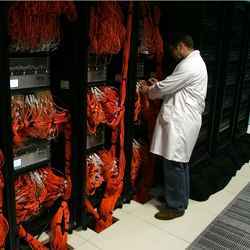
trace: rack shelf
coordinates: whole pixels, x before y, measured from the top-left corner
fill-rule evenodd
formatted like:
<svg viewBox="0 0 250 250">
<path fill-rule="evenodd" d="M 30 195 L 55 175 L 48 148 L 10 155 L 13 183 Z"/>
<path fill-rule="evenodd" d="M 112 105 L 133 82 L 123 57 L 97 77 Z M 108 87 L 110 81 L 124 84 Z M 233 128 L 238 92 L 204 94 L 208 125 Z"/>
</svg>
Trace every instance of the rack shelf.
<svg viewBox="0 0 250 250">
<path fill-rule="evenodd" d="M 45 140 L 41 141 L 37 140 L 33 140 L 32 142 L 26 142 L 26 144 L 21 147 L 15 147 L 13 152 L 14 154 L 13 164 L 15 171 L 16 176 L 20 173 L 26 172 L 30 169 L 34 169 L 42 166 L 46 166 L 50 161 L 50 141 Z"/>
</svg>

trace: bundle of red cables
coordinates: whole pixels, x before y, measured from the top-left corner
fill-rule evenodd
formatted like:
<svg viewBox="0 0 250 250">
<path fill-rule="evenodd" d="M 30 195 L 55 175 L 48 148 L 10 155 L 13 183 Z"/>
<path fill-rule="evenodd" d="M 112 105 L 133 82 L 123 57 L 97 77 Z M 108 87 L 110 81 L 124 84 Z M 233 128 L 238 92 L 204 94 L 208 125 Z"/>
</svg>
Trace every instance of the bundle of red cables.
<svg viewBox="0 0 250 250">
<path fill-rule="evenodd" d="M 12 101 L 11 105 L 12 109 L 12 124 L 13 138 L 14 144 L 20 144 L 24 142 L 25 138 L 29 137 L 41 139 L 47 139 L 56 136 L 61 131 L 62 125 L 68 121 L 68 112 L 54 103 L 53 98 L 50 91 L 41 91 L 33 94 L 25 95 L 16 95 L 12 96 Z"/>
<path fill-rule="evenodd" d="M 156 75 L 157 79 L 161 79 L 162 77 L 162 63 L 164 52 L 163 40 L 159 29 L 160 18 L 161 14 L 160 9 L 158 6 L 150 7 L 147 1 L 143 1 L 141 7 L 142 7 L 143 19 L 143 38 L 142 45 L 141 45 L 144 49 L 146 48 L 149 52 L 149 53 L 155 57 L 156 69 Z"/>
<path fill-rule="evenodd" d="M 87 120 L 88 132 L 91 134 L 95 134 L 96 132 L 97 127 L 101 124 L 105 124 L 111 127 L 111 128 L 115 128 L 117 125 L 117 121 L 120 109 L 119 108 L 119 94 L 117 90 L 113 87 L 108 86 L 104 86 L 102 87 L 93 87 L 88 91 L 87 98 L 88 105 L 87 108 Z"/>
<path fill-rule="evenodd" d="M 104 181 L 103 172 L 103 163 L 98 154 L 92 154 L 87 157 L 87 166 L 86 171 L 87 177 L 86 190 L 86 194 L 89 196 L 94 195 L 96 190 L 97 189 L 101 186 Z"/>
<path fill-rule="evenodd" d="M 112 88 L 103 87 L 100 101 L 101 105 L 97 104 L 98 98 L 91 97 L 87 99 L 92 106 L 88 105 L 88 117 L 90 117 L 93 109 L 94 116 L 91 123 L 93 126 L 90 130 L 95 131 L 99 123 L 105 123 L 112 128 L 112 147 L 110 151 L 105 151 L 98 153 L 103 163 L 103 168 L 102 175 L 106 183 L 104 195 L 98 208 L 93 207 L 93 206 L 87 197 L 83 202 L 87 211 L 95 217 L 96 221 L 96 231 L 99 232 L 111 225 L 113 220 L 112 214 L 118 199 L 122 193 L 123 187 L 123 181 L 125 170 L 124 135 L 124 123 L 125 103 L 128 68 L 132 27 L 132 1 L 128 5 L 127 28 L 125 29 L 123 25 L 123 19 L 121 10 L 118 2 L 98 2 L 96 7 L 92 7 L 90 21 L 90 52 L 100 55 L 105 54 L 111 54 L 118 53 L 123 47 L 123 56 L 122 77 L 120 90 L 120 94 Z M 102 183 L 98 181 L 94 184 L 90 179 L 87 184 L 93 187 L 92 191 Z M 120 156 L 116 161 L 116 155 Z M 90 188 L 87 192 L 91 193 Z M 102 111 L 100 111 L 102 106 Z"/>
<path fill-rule="evenodd" d="M 151 100 L 146 95 L 142 95 L 137 92 L 138 100 L 137 98 L 135 113 L 134 120 L 139 118 L 142 120 L 136 120 L 145 123 L 148 132 L 147 137 L 147 141 L 151 141 L 153 135 L 155 123 L 160 109 L 161 104 L 159 101 Z M 154 176 L 154 171 L 155 161 L 152 155 L 149 154 L 149 147 L 146 145 L 144 145 L 144 159 L 145 157 L 148 159 L 144 160 L 144 164 L 143 171 L 141 171 L 141 175 L 139 187 L 138 186 L 135 199 L 139 202 L 144 203 L 150 199 L 149 191 L 153 184 Z M 132 169 L 134 164 L 132 160 Z M 134 184 L 137 185 L 139 184 Z"/>
<path fill-rule="evenodd" d="M 41 242 L 32 235 L 26 231 L 21 222 L 26 220 L 31 216 L 35 215 L 40 212 L 41 207 L 50 208 L 58 198 L 62 199 L 61 205 L 53 217 L 50 226 L 50 249 L 57 250 L 64 250 L 68 249 L 67 244 L 67 237 L 68 233 L 70 212 L 67 203 L 71 196 L 71 171 L 72 149 L 71 143 L 72 139 L 72 132 L 71 125 L 68 121 L 64 126 L 65 144 L 65 176 L 56 170 L 49 167 L 43 168 L 18 177 L 15 187 L 16 189 L 16 198 L 17 220 L 19 224 L 19 237 L 24 239 L 33 250 L 49 250 Z"/>
<path fill-rule="evenodd" d="M 107 2 L 97 1 L 95 6 L 91 7 L 90 14 L 90 29 L 89 33 L 90 41 L 90 49 L 89 47 L 90 52 L 98 55 L 107 54 L 116 54 L 120 51 L 124 44 L 125 39 L 126 31 L 124 24 L 124 17 L 120 6 L 117 1 L 111 1 Z"/>
<path fill-rule="evenodd" d="M 51 207 L 56 200 L 64 195 L 66 189 L 68 184 L 64 176 L 54 169 L 50 167 L 46 167 L 28 173 L 28 174 L 18 176 L 17 180 L 15 181 L 16 199 L 16 205 L 17 223 L 20 223 L 39 213 L 42 206 L 43 207 Z"/>
<path fill-rule="evenodd" d="M 17 1 L 10 7 L 9 12 L 9 24 L 10 35 L 12 43 L 12 48 L 16 50 L 22 50 L 20 51 L 31 50 L 48 51 L 55 48 L 60 41 L 61 37 L 61 32 L 60 19 L 61 15 L 65 15 L 69 21 L 73 21 L 77 19 L 77 14 L 75 6 L 73 1 Z"/>
<path fill-rule="evenodd" d="M 87 160 L 87 178 L 86 193 L 89 197 L 95 194 L 96 189 L 100 187 L 105 182 L 105 192 L 99 207 L 95 208 L 87 197 L 84 201 L 84 205 L 88 213 L 89 213 L 96 219 L 95 231 L 100 232 L 112 224 L 112 212 L 115 206 L 116 202 L 120 195 L 120 187 L 121 183 L 118 179 L 119 174 L 119 170 L 117 162 L 112 152 L 112 151 L 103 150 L 95 154 L 90 155 Z"/>
<path fill-rule="evenodd" d="M 9 226 L 7 221 L 3 214 L 3 210 L 4 196 L 3 194 L 4 190 L 4 183 L 3 171 L 4 161 L 4 156 L 1 150 L 0 151 L 0 249 L 4 249 L 5 245 L 5 241 L 9 230 Z"/>
<path fill-rule="evenodd" d="M 140 122 L 142 113 L 142 99 L 141 94 L 139 90 L 140 86 L 140 83 L 138 82 L 137 81 L 136 86 L 135 100 L 134 111 L 134 122 Z"/>
<path fill-rule="evenodd" d="M 140 170 L 143 166 L 145 163 L 145 159 L 144 161 L 145 155 L 145 149 L 144 145 L 140 144 L 139 142 L 134 139 L 133 142 L 133 151 L 131 165 L 131 173 L 130 171 L 131 178 L 131 182 L 133 190 L 136 191 L 138 183 L 138 178 Z"/>
<path fill-rule="evenodd" d="M 19 225 L 19 236 L 25 240 L 34 249 L 47 249 L 36 239 L 30 234 L 26 232 L 21 223 L 27 220 L 32 216 L 37 215 L 40 211 L 42 207 L 48 208 L 52 206 L 57 199 L 64 196 L 66 191 L 70 184 L 63 175 L 54 169 L 50 167 L 46 167 L 27 173 L 29 174 L 22 175 L 18 177 L 15 183 L 16 197 L 16 210 L 17 222 Z M 53 233 L 53 227 L 52 230 Z"/>
</svg>

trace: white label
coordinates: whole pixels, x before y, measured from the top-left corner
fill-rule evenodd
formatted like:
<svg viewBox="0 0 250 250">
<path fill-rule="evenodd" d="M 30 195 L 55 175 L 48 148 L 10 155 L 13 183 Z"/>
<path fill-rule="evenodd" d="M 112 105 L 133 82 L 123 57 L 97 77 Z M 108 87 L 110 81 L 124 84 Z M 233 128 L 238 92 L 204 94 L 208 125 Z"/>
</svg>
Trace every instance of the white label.
<svg viewBox="0 0 250 250">
<path fill-rule="evenodd" d="M 21 167 L 22 163 L 22 160 L 21 159 L 18 159 L 14 160 L 14 168 L 16 168 Z"/>
<path fill-rule="evenodd" d="M 18 79 L 11 79 L 10 82 L 10 87 L 13 88 L 18 88 Z"/>
<path fill-rule="evenodd" d="M 60 84 L 62 89 L 69 89 L 69 81 L 67 80 L 61 80 L 61 84 Z"/>
</svg>

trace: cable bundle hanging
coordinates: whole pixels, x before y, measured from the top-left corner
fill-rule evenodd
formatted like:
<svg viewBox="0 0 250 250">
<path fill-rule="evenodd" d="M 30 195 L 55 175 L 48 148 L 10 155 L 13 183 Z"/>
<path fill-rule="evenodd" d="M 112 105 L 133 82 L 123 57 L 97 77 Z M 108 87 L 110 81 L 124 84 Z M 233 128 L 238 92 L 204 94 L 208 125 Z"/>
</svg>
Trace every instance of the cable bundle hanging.
<svg viewBox="0 0 250 250">
<path fill-rule="evenodd" d="M 152 55 L 154 55 L 155 59 L 156 67 L 156 75 L 157 79 L 161 79 L 162 77 L 162 63 L 164 52 L 163 40 L 160 33 L 159 27 L 161 12 L 160 14 L 160 9 L 157 5 L 151 8 L 150 7 L 147 1 L 142 2 L 143 24 L 143 38 L 140 50 L 143 51 L 145 50 Z"/>
<path fill-rule="evenodd" d="M 12 96 L 12 117 L 13 123 L 12 127 L 13 135 L 13 139 L 14 143 L 18 145 L 24 142 L 25 138 L 29 137 L 41 139 L 46 139 L 51 138 L 57 136 L 62 127 L 62 124 L 68 121 L 68 112 L 64 109 L 58 106 L 54 103 L 53 98 L 50 91 L 41 91 L 33 94 L 25 95 L 16 95 Z"/>
<path fill-rule="evenodd" d="M 131 171 L 130 176 L 131 174 L 131 182 L 133 190 L 136 191 L 137 183 L 140 169 L 145 162 L 144 161 L 145 153 L 144 146 L 139 143 L 139 142 L 134 139 L 133 142 L 133 152 L 131 164 Z"/>
<path fill-rule="evenodd" d="M 116 54 L 120 51 L 123 46 L 125 40 L 126 30 L 124 26 L 124 17 L 121 9 L 118 2 L 114 1 L 104 2 L 98 1 L 94 7 L 91 7 L 90 14 L 90 29 L 89 33 L 90 41 L 90 45 L 89 52 L 99 55 L 108 54 Z"/>
<path fill-rule="evenodd" d="M 136 91 L 135 98 L 134 113 L 134 122 L 140 122 L 142 110 L 141 95 L 140 90 L 139 92 L 140 86 L 140 82 L 136 82 Z"/>
<path fill-rule="evenodd" d="M 106 117 L 106 124 L 113 129 L 117 127 L 119 120 L 120 109 L 119 104 L 119 93 L 117 89 L 113 87 L 107 86 L 103 86 L 105 87 L 100 87 L 100 89 L 102 93 L 102 98 L 100 98 L 100 101 L 104 112 Z"/>
<path fill-rule="evenodd" d="M 64 125 L 65 147 L 65 173 L 67 182 L 67 185 L 64 191 L 64 194 L 62 198 L 63 199 L 60 207 L 54 216 L 51 223 L 51 227 L 50 248 L 53 250 L 66 250 L 68 249 L 67 245 L 68 233 L 69 227 L 70 213 L 68 205 L 68 202 L 71 196 L 72 184 L 71 178 L 71 174 L 72 146 L 72 130 L 71 125 L 69 122 Z"/>
<path fill-rule="evenodd" d="M 88 176 L 87 179 L 86 192 L 89 197 L 95 194 L 96 190 L 105 182 L 105 190 L 103 198 L 102 198 L 100 207 L 95 208 L 87 197 L 84 201 L 84 205 L 88 213 L 92 214 L 96 221 L 95 230 L 98 232 L 100 232 L 112 224 L 112 212 L 116 203 L 114 202 L 119 198 L 120 192 L 119 193 L 121 183 L 118 179 L 119 174 L 119 170 L 118 166 L 117 161 L 111 151 L 104 150 L 94 154 L 90 155 L 87 159 L 87 172 Z M 105 216 L 108 212 L 109 216 Z"/>
<path fill-rule="evenodd" d="M 86 194 L 89 195 L 94 195 L 97 188 L 99 188 L 102 184 L 104 182 L 103 171 L 104 164 L 98 155 L 99 154 L 91 154 L 93 155 L 89 155 L 87 159 L 87 169 L 86 167 L 87 175 Z"/>
<path fill-rule="evenodd" d="M 64 176 L 54 169 L 50 167 L 46 167 L 38 170 L 33 171 L 28 174 L 19 176 L 15 182 L 16 198 L 16 210 L 17 222 L 19 225 L 19 236 L 25 240 L 29 245 L 32 249 L 39 250 L 43 250 L 47 249 L 43 244 L 36 239 L 24 229 L 21 223 L 27 220 L 32 216 L 37 215 L 40 211 L 42 207 L 48 208 L 52 206 L 57 199 L 64 196 L 68 184 Z"/>
<path fill-rule="evenodd" d="M 48 248 L 44 246 L 41 242 L 32 235 L 27 232 L 22 225 L 20 225 L 18 230 L 18 234 L 20 238 L 25 240 L 33 250 L 49 250 Z"/>
<path fill-rule="evenodd" d="M 87 159 L 87 167 L 86 169 L 87 181 L 85 189 L 86 193 L 88 197 L 93 196 L 98 188 L 101 186 L 104 181 L 103 172 L 104 163 L 103 162 L 100 158 L 98 152 L 97 154 L 93 154 L 88 156 Z M 86 211 L 94 217 L 97 222 L 100 218 L 97 208 L 95 208 L 88 198 L 84 198 L 84 205 L 86 209 Z"/>
<path fill-rule="evenodd" d="M 98 97 L 101 95 L 100 91 L 96 88 L 93 87 L 88 91 L 87 96 L 87 122 L 88 132 L 91 134 L 95 134 L 96 132 L 97 127 L 101 124 L 103 124 L 106 122 L 106 118 L 101 104 Z"/>
<path fill-rule="evenodd" d="M 119 31 L 114 34 L 109 29 L 114 28 L 112 27 L 120 23 L 113 18 L 113 12 L 111 11 L 107 12 L 111 6 L 118 6 L 118 3 L 114 2 L 104 3 L 98 1 L 97 6 L 103 6 L 100 15 L 105 17 L 109 21 L 103 20 L 103 24 L 100 34 L 102 35 L 105 25 L 109 26 L 105 29 L 105 33 L 100 40 L 96 34 L 97 29 L 92 29 L 93 27 L 97 27 L 96 24 L 95 8 L 92 8 L 91 17 L 91 29 L 90 33 L 91 52 L 96 54 L 109 53 L 107 54 L 117 53 L 123 47 L 123 57 L 122 78 L 120 90 L 120 94 L 112 88 L 103 87 L 102 92 L 106 94 L 104 99 L 102 94 L 98 96 L 100 100 L 106 117 L 105 123 L 112 128 L 112 147 L 110 151 L 105 151 L 98 153 L 103 163 L 103 175 L 106 183 L 104 195 L 98 208 L 94 208 L 89 199 L 84 199 L 84 204 L 88 212 L 93 215 L 96 221 L 95 231 L 99 232 L 112 225 L 113 219 L 112 214 L 118 199 L 122 193 L 123 187 L 123 181 L 125 169 L 124 136 L 124 120 L 125 106 L 126 86 L 127 78 L 131 36 L 132 22 L 132 2 L 129 2 L 127 24 L 127 30 L 126 35 L 123 39 L 123 43 L 113 41 L 114 37 L 120 34 Z M 89 180 L 89 185 L 94 188 L 101 183 L 94 184 Z M 119 155 L 119 159 L 116 159 L 115 155 Z M 99 44 L 104 47 L 99 49 Z M 97 107 L 96 103 L 93 107 Z"/>
<path fill-rule="evenodd" d="M 141 120 L 146 124 L 147 130 L 147 136 L 146 140 L 151 141 L 153 134 L 155 123 L 161 104 L 159 101 L 151 100 L 145 95 L 141 95 L 140 93 L 136 93 L 137 96 L 139 96 L 136 103 L 135 102 L 136 107 L 140 106 L 138 107 L 140 108 L 135 110 L 135 115 L 134 119 L 140 115 Z M 137 189 L 135 200 L 139 202 L 144 203 L 150 199 L 150 195 L 149 192 L 153 184 L 154 176 L 154 168 L 155 162 L 154 158 L 150 155 L 148 155 L 149 153 L 149 146 L 145 144 L 144 147 L 144 152 L 146 152 L 143 157 L 147 157 L 144 164 L 143 170 L 141 173 L 141 179 L 139 187 Z M 137 111 L 138 110 L 140 110 L 140 113 L 136 113 Z M 139 87 L 140 83 L 138 83 Z"/>
<path fill-rule="evenodd" d="M 119 167 L 118 162 L 114 155 L 112 150 L 110 151 L 104 151 L 100 152 L 100 157 L 102 160 L 104 164 L 104 177 L 106 181 L 106 185 L 104 195 L 101 201 L 99 209 L 98 208 L 99 214 L 99 219 L 96 224 L 95 229 L 98 233 L 102 231 L 106 228 L 112 225 L 113 221 L 113 219 L 112 215 L 117 201 L 121 194 L 123 183 L 120 179 L 121 173 L 119 172 L 124 170 L 118 168 Z"/>
<path fill-rule="evenodd" d="M 17 1 L 10 7 L 9 12 L 9 24 L 10 36 L 12 41 L 11 48 L 17 51 L 48 51 L 56 48 L 59 43 L 61 38 L 61 34 L 60 19 L 61 15 L 65 15 L 69 21 L 73 21 L 77 19 L 77 14 L 75 6 L 73 1 L 26 1 L 28 2 Z"/>
<path fill-rule="evenodd" d="M 54 169 L 50 167 L 46 167 L 28 173 L 28 174 L 18 176 L 18 177 L 15 183 L 16 197 L 16 204 L 17 224 L 27 220 L 32 216 L 37 215 L 40 211 L 41 207 L 51 207 L 58 198 L 63 196 L 68 184 L 64 176 Z"/>
<path fill-rule="evenodd" d="M 113 87 L 107 86 L 101 87 L 91 87 L 91 88 L 87 95 L 88 106 L 87 109 L 87 115 L 88 119 L 87 120 L 88 132 L 95 135 L 97 127 L 101 124 L 105 124 L 111 127 L 111 128 L 115 128 L 119 122 L 118 117 L 119 119 L 119 94 L 117 90 Z"/>
<path fill-rule="evenodd" d="M 107 184 L 104 197 L 101 202 L 100 207 L 100 212 L 101 218 L 97 221 L 96 230 L 99 232 L 111 225 L 113 220 L 112 213 L 114 209 L 118 199 L 122 193 L 123 187 L 123 182 L 126 162 L 124 150 L 124 114 L 125 106 L 126 88 L 128 69 L 128 65 L 130 50 L 130 46 L 132 27 L 132 14 L 133 6 L 132 2 L 129 2 L 128 10 L 127 27 L 127 32 L 126 39 L 124 43 L 123 57 L 122 78 L 120 90 L 119 114 L 116 121 L 117 127 L 112 133 L 112 141 L 113 145 L 110 152 L 110 156 L 115 157 L 117 149 L 119 150 L 119 158 L 117 161 L 118 168 L 117 169 L 117 176 L 112 174 L 110 175 L 113 177 L 108 179 L 110 180 Z M 119 135 L 119 146 L 114 143 L 117 139 Z"/>
<path fill-rule="evenodd" d="M 5 183 L 4 182 L 3 172 L 4 158 L 2 151 L 0 149 L 0 249 L 4 249 L 5 245 L 5 241 L 9 230 L 9 226 L 7 221 L 3 214 L 3 211 L 4 195 L 3 195 Z"/>
<path fill-rule="evenodd" d="M 69 226 L 70 213 L 69 212 L 68 204 L 66 201 L 62 201 L 62 203 L 60 207 L 54 216 L 52 220 L 51 225 L 52 230 L 50 244 L 52 250 L 67 250 L 67 242 Z"/>
</svg>

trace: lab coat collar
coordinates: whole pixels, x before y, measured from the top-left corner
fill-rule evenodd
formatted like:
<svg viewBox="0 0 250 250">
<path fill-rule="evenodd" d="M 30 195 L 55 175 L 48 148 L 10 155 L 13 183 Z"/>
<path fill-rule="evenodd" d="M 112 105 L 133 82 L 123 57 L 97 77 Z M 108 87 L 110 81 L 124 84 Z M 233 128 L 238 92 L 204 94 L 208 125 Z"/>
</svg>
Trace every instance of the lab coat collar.
<svg viewBox="0 0 250 250">
<path fill-rule="evenodd" d="M 200 51 L 198 50 L 194 50 L 185 58 L 188 58 L 195 55 L 199 55 L 200 53 Z"/>
</svg>

